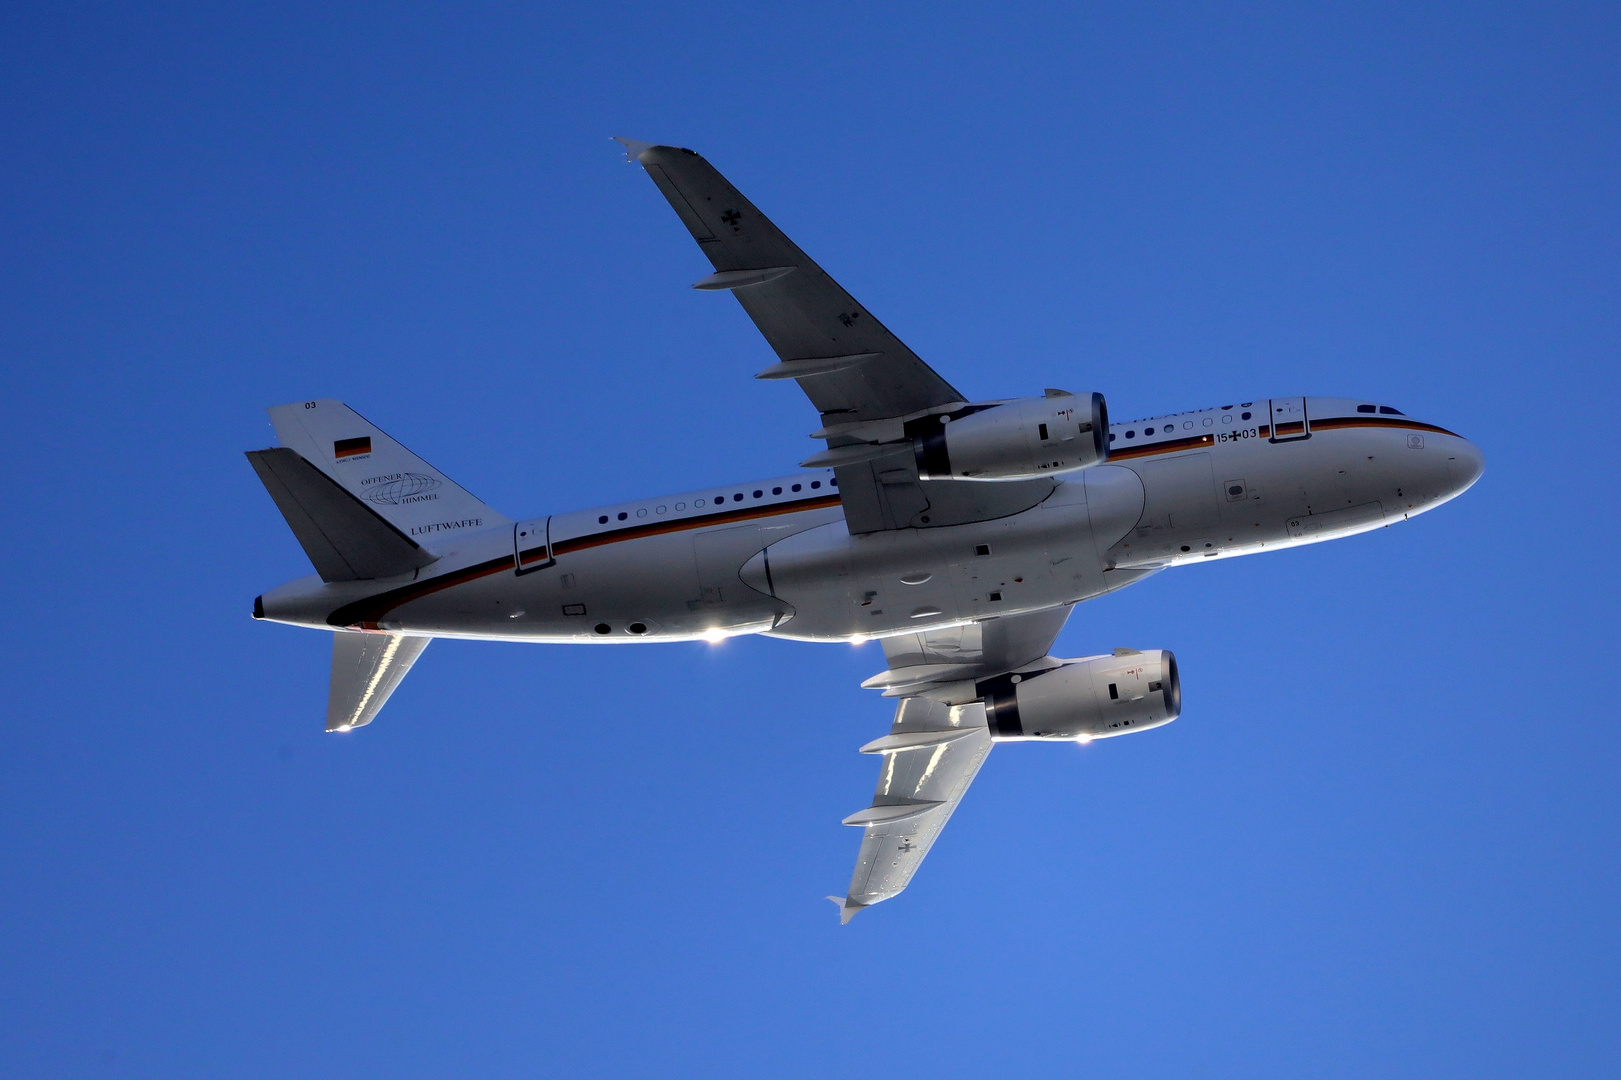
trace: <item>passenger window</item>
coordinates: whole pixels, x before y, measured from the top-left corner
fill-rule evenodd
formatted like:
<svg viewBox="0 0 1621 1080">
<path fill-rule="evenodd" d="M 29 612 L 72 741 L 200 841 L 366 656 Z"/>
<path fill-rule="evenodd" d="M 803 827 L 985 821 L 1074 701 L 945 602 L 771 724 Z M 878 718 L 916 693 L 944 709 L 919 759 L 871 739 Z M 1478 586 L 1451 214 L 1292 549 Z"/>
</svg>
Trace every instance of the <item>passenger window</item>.
<svg viewBox="0 0 1621 1080">
<path fill-rule="evenodd" d="M 763 491 L 758 489 L 752 492 L 753 498 L 757 499 L 763 497 Z"/>
<path fill-rule="evenodd" d="M 1144 431 L 1144 436 L 1152 436 L 1155 431 L 1155 427 L 1147 427 Z"/>
<path fill-rule="evenodd" d="M 622 521 L 626 520 L 628 516 L 626 512 L 619 512 L 617 515 L 618 520 Z"/>
<path fill-rule="evenodd" d="M 1117 437 L 1116 434 L 1111 432 L 1109 435 L 1109 441 L 1111 442 L 1115 441 Z"/>
<path fill-rule="evenodd" d="M 791 490 L 794 492 L 798 492 L 802 490 L 802 485 L 798 483 L 792 484 Z"/>
<path fill-rule="evenodd" d="M 1129 430 L 1126 432 L 1126 436 L 1127 440 L 1135 438 L 1136 434 L 1135 430 Z"/>
<path fill-rule="evenodd" d="M 1246 411 L 1241 414 L 1241 419 L 1246 421 L 1251 419 L 1252 414 Z"/>
<path fill-rule="evenodd" d="M 817 489 L 821 487 L 821 480 L 811 482 L 811 486 L 813 489 Z"/>
<path fill-rule="evenodd" d="M 772 488 L 773 495 L 781 495 L 783 489 L 779 486 Z"/>
<path fill-rule="evenodd" d="M 599 524 L 606 524 L 609 519 L 607 515 L 601 515 L 598 519 Z"/>
</svg>

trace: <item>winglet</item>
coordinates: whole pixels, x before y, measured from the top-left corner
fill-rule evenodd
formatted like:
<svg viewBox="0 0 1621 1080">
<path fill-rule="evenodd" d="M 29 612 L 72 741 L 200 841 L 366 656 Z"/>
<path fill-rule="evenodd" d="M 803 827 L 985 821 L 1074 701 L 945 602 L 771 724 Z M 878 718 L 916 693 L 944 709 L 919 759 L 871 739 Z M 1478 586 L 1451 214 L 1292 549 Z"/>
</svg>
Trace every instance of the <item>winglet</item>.
<svg viewBox="0 0 1621 1080">
<path fill-rule="evenodd" d="M 655 145 L 650 143 L 623 137 L 614 136 L 613 140 L 622 144 L 626 150 L 626 161 L 632 163 L 637 163 L 641 154 Z"/>
<path fill-rule="evenodd" d="M 854 915 L 869 905 L 854 902 L 845 897 L 832 895 L 825 897 L 840 908 L 840 925 L 847 925 Z"/>
</svg>

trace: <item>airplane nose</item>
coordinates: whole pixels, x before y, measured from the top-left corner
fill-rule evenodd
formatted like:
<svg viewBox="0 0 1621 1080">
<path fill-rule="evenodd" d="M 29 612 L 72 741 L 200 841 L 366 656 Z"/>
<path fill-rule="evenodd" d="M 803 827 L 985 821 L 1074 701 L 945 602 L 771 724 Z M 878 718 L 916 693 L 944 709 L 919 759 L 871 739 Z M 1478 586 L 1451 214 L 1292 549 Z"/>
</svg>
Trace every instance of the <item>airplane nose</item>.
<svg viewBox="0 0 1621 1080">
<path fill-rule="evenodd" d="M 1474 484 L 1482 475 L 1484 467 L 1484 458 L 1479 448 L 1467 440 L 1459 438 L 1459 447 L 1449 457 L 1449 467 L 1453 484 L 1453 495 L 1461 494 Z"/>
</svg>

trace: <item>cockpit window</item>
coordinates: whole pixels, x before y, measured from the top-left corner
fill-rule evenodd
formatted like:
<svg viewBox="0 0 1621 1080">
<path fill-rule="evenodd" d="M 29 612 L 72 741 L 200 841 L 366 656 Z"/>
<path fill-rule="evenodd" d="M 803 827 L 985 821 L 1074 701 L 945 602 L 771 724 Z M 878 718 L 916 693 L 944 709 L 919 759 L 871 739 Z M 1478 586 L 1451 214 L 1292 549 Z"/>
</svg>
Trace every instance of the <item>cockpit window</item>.
<svg viewBox="0 0 1621 1080">
<path fill-rule="evenodd" d="M 1376 412 L 1376 406 L 1369 404 L 1357 405 L 1357 411 L 1360 413 L 1364 413 L 1371 414 Z"/>
<path fill-rule="evenodd" d="M 1380 406 L 1378 411 L 1382 414 L 1401 416 L 1406 415 L 1399 410 L 1388 406 Z"/>
</svg>

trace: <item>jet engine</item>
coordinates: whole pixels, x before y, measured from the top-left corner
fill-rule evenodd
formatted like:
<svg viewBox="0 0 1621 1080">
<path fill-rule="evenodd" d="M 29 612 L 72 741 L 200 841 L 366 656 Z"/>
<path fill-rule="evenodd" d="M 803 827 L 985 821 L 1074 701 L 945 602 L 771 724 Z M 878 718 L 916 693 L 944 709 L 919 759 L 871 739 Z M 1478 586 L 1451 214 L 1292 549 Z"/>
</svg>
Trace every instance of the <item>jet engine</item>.
<svg viewBox="0 0 1621 1080">
<path fill-rule="evenodd" d="M 1049 390 L 1047 396 L 972 406 L 952 414 L 933 415 L 910 422 L 905 429 L 911 439 L 921 479 L 994 481 L 1017 480 L 1082 469 L 1102 463 L 1108 456 L 1108 419 L 1104 396 L 1094 392 L 1089 397 Z"/>
<path fill-rule="evenodd" d="M 1048 658 L 1050 667 L 1002 676 L 980 682 L 976 687 L 984 701 L 990 734 L 995 741 L 1050 739 L 1090 740 L 1126 734 L 1159 726 L 1176 719 L 1180 711 L 1180 684 L 1174 654 L 1164 650 L 1138 651 L 1120 648 L 1112 655 L 1063 660 Z"/>
</svg>

